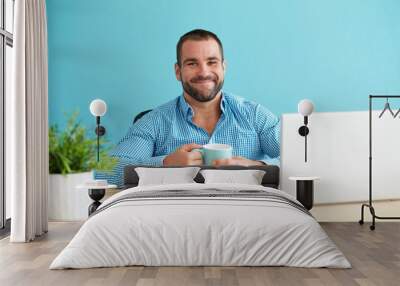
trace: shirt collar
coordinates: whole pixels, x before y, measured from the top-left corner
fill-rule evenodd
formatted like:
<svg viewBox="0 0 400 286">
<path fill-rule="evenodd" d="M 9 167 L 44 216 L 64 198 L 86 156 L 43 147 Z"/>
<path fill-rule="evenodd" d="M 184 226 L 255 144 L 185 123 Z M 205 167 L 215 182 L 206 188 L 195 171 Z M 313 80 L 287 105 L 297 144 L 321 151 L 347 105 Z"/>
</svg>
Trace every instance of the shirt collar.
<svg viewBox="0 0 400 286">
<path fill-rule="evenodd" d="M 187 103 L 183 94 L 179 97 L 179 103 L 178 103 L 181 110 L 186 117 L 187 118 L 192 118 L 194 113 L 194 112 L 191 106 Z M 224 92 L 222 92 L 221 97 L 220 108 L 222 113 L 224 114 L 226 109 L 226 100 Z"/>
<path fill-rule="evenodd" d="M 192 117 L 194 113 L 192 108 L 186 101 L 183 94 L 179 97 L 179 106 L 182 112 L 186 118 L 191 117 Z"/>
<path fill-rule="evenodd" d="M 226 97 L 224 92 L 221 93 L 221 97 L 220 108 L 222 113 L 224 114 L 226 109 Z"/>
</svg>

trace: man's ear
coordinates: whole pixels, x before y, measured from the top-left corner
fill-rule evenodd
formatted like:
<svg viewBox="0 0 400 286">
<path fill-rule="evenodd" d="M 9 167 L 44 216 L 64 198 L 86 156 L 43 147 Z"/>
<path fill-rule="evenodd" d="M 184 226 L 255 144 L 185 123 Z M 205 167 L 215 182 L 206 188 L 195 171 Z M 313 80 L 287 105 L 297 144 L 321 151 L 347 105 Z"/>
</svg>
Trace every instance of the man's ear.
<svg viewBox="0 0 400 286">
<path fill-rule="evenodd" d="M 223 60 L 222 66 L 224 71 L 224 73 L 225 73 L 227 65 L 226 60 Z"/>
<path fill-rule="evenodd" d="M 176 62 L 174 67 L 175 69 L 176 80 L 177 79 L 179 81 L 181 81 L 180 67 L 179 66 Z"/>
</svg>

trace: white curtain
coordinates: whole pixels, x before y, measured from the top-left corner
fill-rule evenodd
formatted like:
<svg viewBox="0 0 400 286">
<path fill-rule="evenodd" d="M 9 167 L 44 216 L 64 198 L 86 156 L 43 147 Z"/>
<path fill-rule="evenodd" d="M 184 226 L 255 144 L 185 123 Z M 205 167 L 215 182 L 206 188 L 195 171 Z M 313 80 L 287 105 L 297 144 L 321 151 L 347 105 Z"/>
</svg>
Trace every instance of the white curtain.
<svg viewBox="0 0 400 286">
<path fill-rule="evenodd" d="M 6 146 L 10 170 L 11 206 L 11 231 L 10 242 L 26 242 L 30 241 L 46 232 L 48 228 L 47 209 L 48 175 L 48 71 L 47 48 L 47 29 L 45 0 L 16 0 L 14 10 L 14 48 L 13 94 L 10 104 L 11 108 L 7 116 L 8 123 L 7 136 L 11 136 L 9 141 L 11 146 Z"/>
</svg>

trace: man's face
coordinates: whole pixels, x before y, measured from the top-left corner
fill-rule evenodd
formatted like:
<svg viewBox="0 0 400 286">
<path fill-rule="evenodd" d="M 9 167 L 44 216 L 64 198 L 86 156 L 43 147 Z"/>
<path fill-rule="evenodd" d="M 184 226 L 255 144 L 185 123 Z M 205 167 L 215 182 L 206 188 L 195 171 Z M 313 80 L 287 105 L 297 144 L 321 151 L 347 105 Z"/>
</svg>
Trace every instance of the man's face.
<svg viewBox="0 0 400 286">
<path fill-rule="evenodd" d="M 188 40 L 183 43 L 181 53 L 181 66 L 175 65 L 176 78 L 181 81 L 184 91 L 194 99 L 200 102 L 205 102 L 210 101 L 215 98 L 222 88 L 224 80 L 225 65 L 222 58 L 218 43 L 213 39 L 206 40 L 199 40 L 201 41 Z"/>
</svg>

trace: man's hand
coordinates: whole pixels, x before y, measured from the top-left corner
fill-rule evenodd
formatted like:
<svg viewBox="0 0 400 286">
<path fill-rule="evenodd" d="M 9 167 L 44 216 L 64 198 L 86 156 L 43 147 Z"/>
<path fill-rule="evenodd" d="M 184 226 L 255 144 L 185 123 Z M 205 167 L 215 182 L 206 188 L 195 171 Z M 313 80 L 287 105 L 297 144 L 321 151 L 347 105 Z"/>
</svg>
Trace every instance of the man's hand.
<svg viewBox="0 0 400 286">
<path fill-rule="evenodd" d="M 203 163 L 202 157 L 200 152 L 191 152 L 193 149 L 198 148 L 202 148 L 202 146 L 198 144 L 193 143 L 191 144 L 187 144 L 183 145 L 177 149 L 174 153 L 169 154 L 168 156 L 164 158 L 163 163 L 164 166 L 172 165 L 176 166 L 187 165 L 202 165 Z"/>
<path fill-rule="evenodd" d="M 214 166 L 233 165 L 247 166 L 264 165 L 265 165 L 263 162 L 259 161 L 250 160 L 248 159 L 243 157 L 237 156 L 238 157 L 233 157 L 229 159 L 226 159 L 214 160 L 213 163 Z"/>
</svg>

